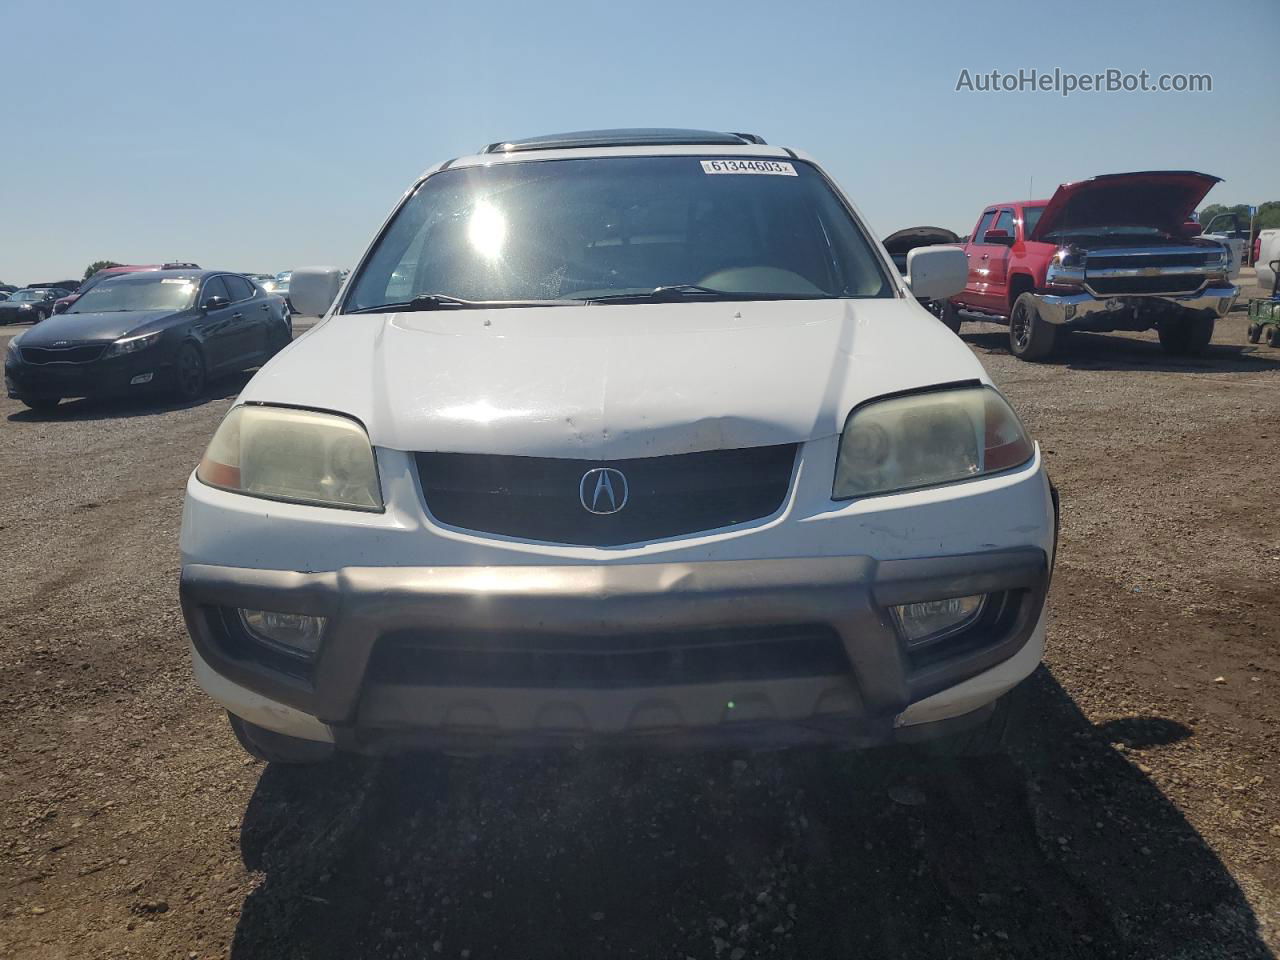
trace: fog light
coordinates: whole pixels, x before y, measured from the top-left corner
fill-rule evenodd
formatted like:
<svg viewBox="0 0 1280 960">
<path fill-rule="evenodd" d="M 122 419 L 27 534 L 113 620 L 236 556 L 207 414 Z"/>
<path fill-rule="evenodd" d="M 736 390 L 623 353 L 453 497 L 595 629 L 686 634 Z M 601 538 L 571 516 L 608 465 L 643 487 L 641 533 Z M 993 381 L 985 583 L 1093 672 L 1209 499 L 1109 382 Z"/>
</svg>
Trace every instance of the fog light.
<svg viewBox="0 0 1280 960">
<path fill-rule="evenodd" d="M 985 604 L 986 595 L 967 596 L 914 603 L 893 607 L 894 616 L 909 646 L 916 646 L 936 641 L 964 629 L 978 619 Z"/>
<path fill-rule="evenodd" d="M 139 385 L 148 383 L 152 380 L 154 375 L 152 371 L 147 373 L 138 375 L 133 377 L 130 381 L 130 385 Z"/>
<path fill-rule="evenodd" d="M 1077 309 L 1075 304 L 1067 303 L 1069 304 L 1064 305 L 1064 319 L 1070 320 L 1074 317 Z"/>
<path fill-rule="evenodd" d="M 239 609 L 239 615 L 246 630 L 257 639 L 299 656 L 312 656 L 318 649 L 320 638 L 326 623 L 326 617 L 270 611 Z"/>
</svg>

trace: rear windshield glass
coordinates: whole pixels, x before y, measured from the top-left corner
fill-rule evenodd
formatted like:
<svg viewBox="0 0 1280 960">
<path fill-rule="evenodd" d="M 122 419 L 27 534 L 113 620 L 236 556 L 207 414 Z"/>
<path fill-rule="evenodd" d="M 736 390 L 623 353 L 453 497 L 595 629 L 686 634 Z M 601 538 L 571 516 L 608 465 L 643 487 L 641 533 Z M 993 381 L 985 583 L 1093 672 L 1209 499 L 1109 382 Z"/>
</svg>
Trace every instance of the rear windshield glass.
<svg viewBox="0 0 1280 960">
<path fill-rule="evenodd" d="M 88 313 L 151 310 L 180 310 L 192 306 L 198 282 L 194 279 L 168 277 L 124 275 L 105 279 L 80 296 L 67 313 Z"/>
<path fill-rule="evenodd" d="M 427 293 L 480 301 L 583 299 L 649 291 L 662 286 L 693 284 L 736 294 L 756 293 L 774 298 L 888 297 L 894 293 L 866 237 L 822 175 L 803 162 L 775 162 L 770 173 L 712 173 L 714 160 L 695 157 L 643 157 L 519 162 L 447 170 L 427 178 L 401 208 L 357 276 L 345 308 L 355 310 L 405 302 Z"/>
</svg>

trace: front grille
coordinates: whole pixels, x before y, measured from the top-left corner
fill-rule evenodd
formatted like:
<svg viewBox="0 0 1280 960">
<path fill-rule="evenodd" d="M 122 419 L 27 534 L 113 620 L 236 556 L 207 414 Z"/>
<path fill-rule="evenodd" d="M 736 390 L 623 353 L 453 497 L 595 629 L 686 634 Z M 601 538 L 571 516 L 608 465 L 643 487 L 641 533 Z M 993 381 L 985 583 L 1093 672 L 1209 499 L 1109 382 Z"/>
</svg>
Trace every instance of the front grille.
<svg viewBox="0 0 1280 960">
<path fill-rule="evenodd" d="M 684 535 L 744 523 L 771 515 L 781 507 L 790 484 L 797 444 L 606 461 L 446 453 L 419 453 L 416 458 L 422 491 L 430 513 L 441 522 L 459 528 L 523 539 L 584 546 L 610 546 Z M 622 510 L 605 516 L 585 510 L 580 494 L 585 473 L 604 466 L 623 472 L 630 496 Z"/>
<path fill-rule="evenodd" d="M 33 364 L 66 363 L 87 363 L 98 359 L 105 350 L 105 344 L 91 344 L 58 348 L 20 347 L 23 361 Z"/>
<path fill-rule="evenodd" d="M 849 674 L 850 665 L 837 632 L 822 624 L 791 625 L 644 633 L 581 635 L 465 632 L 436 635 L 428 631 L 388 635 L 380 640 L 373 651 L 366 676 L 374 683 L 393 685 L 563 689 L 614 689 L 706 683 L 735 682 Z"/>
<path fill-rule="evenodd" d="M 1218 264 L 1219 253 L 1190 252 L 1192 253 L 1173 253 L 1144 256 L 1126 255 L 1104 255 L 1088 254 L 1086 260 L 1087 269 L 1109 269 L 1114 268 L 1129 269 L 1141 267 L 1198 266 Z"/>
<path fill-rule="evenodd" d="M 1085 283 L 1095 294 L 1105 295 L 1180 293 L 1194 292 L 1204 284 L 1205 276 L 1196 274 L 1176 274 L 1168 276 L 1096 278 L 1086 276 Z"/>
</svg>

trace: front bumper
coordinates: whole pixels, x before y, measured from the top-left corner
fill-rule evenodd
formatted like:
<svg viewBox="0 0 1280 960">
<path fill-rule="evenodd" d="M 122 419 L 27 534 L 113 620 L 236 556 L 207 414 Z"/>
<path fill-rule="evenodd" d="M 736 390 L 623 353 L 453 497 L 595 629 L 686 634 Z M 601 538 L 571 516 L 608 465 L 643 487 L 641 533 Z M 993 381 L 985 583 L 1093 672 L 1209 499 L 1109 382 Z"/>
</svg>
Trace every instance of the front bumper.
<svg viewBox="0 0 1280 960">
<path fill-rule="evenodd" d="M 1169 304 L 1193 312 L 1211 312 L 1218 317 L 1226 315 L 1239 293 L 1238 288 L 1230 284 L 1223 284 L 1187 294 L 1154 294 L 1102 296 L 1085 291 L 1068 295 L 1044 294 L 1039 296 L 1041 317 L 1053 325 L 1085 325 L 1091 316 L 1099 314 L 1113 314 L 1128 309 L 1145 310 Z"/>
<path fill-rule="evenodd" d="M 85 363 L 57 363 L 33 364 L 7 358 L 5 365 L 5 385 L 8 396 L 15 399 L 61 397 L 107 397 L 141 393 L 170 386 L 173 380 L 172 357 L 153 348 L 135 355 L 97 360 Z M 149 374 L 149 378 L 140 383 L 132 382 Z"/>
<path fill-rule="evenodd" d="M 888 742 L 914 705 L 931 719 L 938 695 L 997 672 L 1023 654 L 1011 685 L 1038 662 L 1051 560 L 1042 548 L 1026 547 L 955 556 L 879 561 L 864 556 L 553 566 L 348 568 L 323 574 L 188 564 L 182 570 L 181 599 L 203 686 L 233 711 L 247 693 L 262 700 L 263 712 L 246 718 L 294 735 L 333 740 L 363 753 L 414 746 L 474 748 L 607 738 L 659 738 L 664 742 L 745 742 L 762 745 L 832 740 L 857 746 Z M 715 630 L 731 644 L 735 630 L 759 635 L 799 624 L 815 626 L 838 638 L 843 667 L 801 675 L 697 678 L 696 682 L 584 685 L 471 684 L 449 675 L 374 668 L 379 647 L 409 635 L 473 647 L 519 635 L 540 649 L 570 641 L 579 650 L 605 638 L 623 657 L 660 636 Z M 923 656 L 906 648 L 888 611 L 892 605 L 978 593 L 1002 595 L 1001 616 L 979 622 L 951 648 Z M 236 627 L 236 607 L 322 615 L 329 619 L 317 657 L 308 664 L 269 650 Z"/>
</svg>

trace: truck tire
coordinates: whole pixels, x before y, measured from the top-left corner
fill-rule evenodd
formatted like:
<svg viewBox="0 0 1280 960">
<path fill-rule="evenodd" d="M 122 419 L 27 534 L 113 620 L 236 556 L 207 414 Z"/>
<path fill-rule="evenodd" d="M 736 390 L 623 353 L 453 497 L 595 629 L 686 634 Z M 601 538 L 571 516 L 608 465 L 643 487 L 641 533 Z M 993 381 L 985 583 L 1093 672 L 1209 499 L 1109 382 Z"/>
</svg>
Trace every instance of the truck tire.
<svg viewBox="0 0 1280 960">
<path fill-rule="evenodd" d="M 334 753 L 332 744 L 296 738 L 268 730 L 228 712 L 228 718 L 234 735 L 244 749 L 252 756 L 265 762 L 296 765 L 321 763 L 330 759 Z"/>
<path fill-rule="evenodd" d="M 1268 345 L 1274 348 L 1280 348 L 1280 325 L 1272 325 L 1267 326 L 1267 341 Z"/>
<path fill-rule="evenodd" d="M 1160 321 L 1157 330 L 1160 342 L 1165 351 L 1172 355 L 1195 355 L 1201 353 L 1210 343 L 1214 328 L 1215 318 L 1209 317 L 1194 316 L 1169 318 Z"/>
<path fill-rule="evenodd" d="M 1052 354 L 1057 344 L 1058 328 L 1044 320 L 1040 313 L 1038 299 L 1034 293 L 1027 292 L 1020 295 L 1015 302 L 1010 316 L 1009 327 L 1010 352 L 1020 359 L 1028 361 L 1044 360 Z"/>
<path fill-rule="evenodd" d="M 1262 336 L 1262 327 L 1257 324 L 1252 324 L 1248 326 L 1247 334 L 1248 342 L 1255 344 L 1259 342 Z"/>
<path fill-rule="evenodd" d="M 949 300 L 944 300 L 937 304 L 937 315 L 943 324 L 954 333 L 959 335 L 962 322 L 957 309 L 953 303 Z"/>
</svg>

